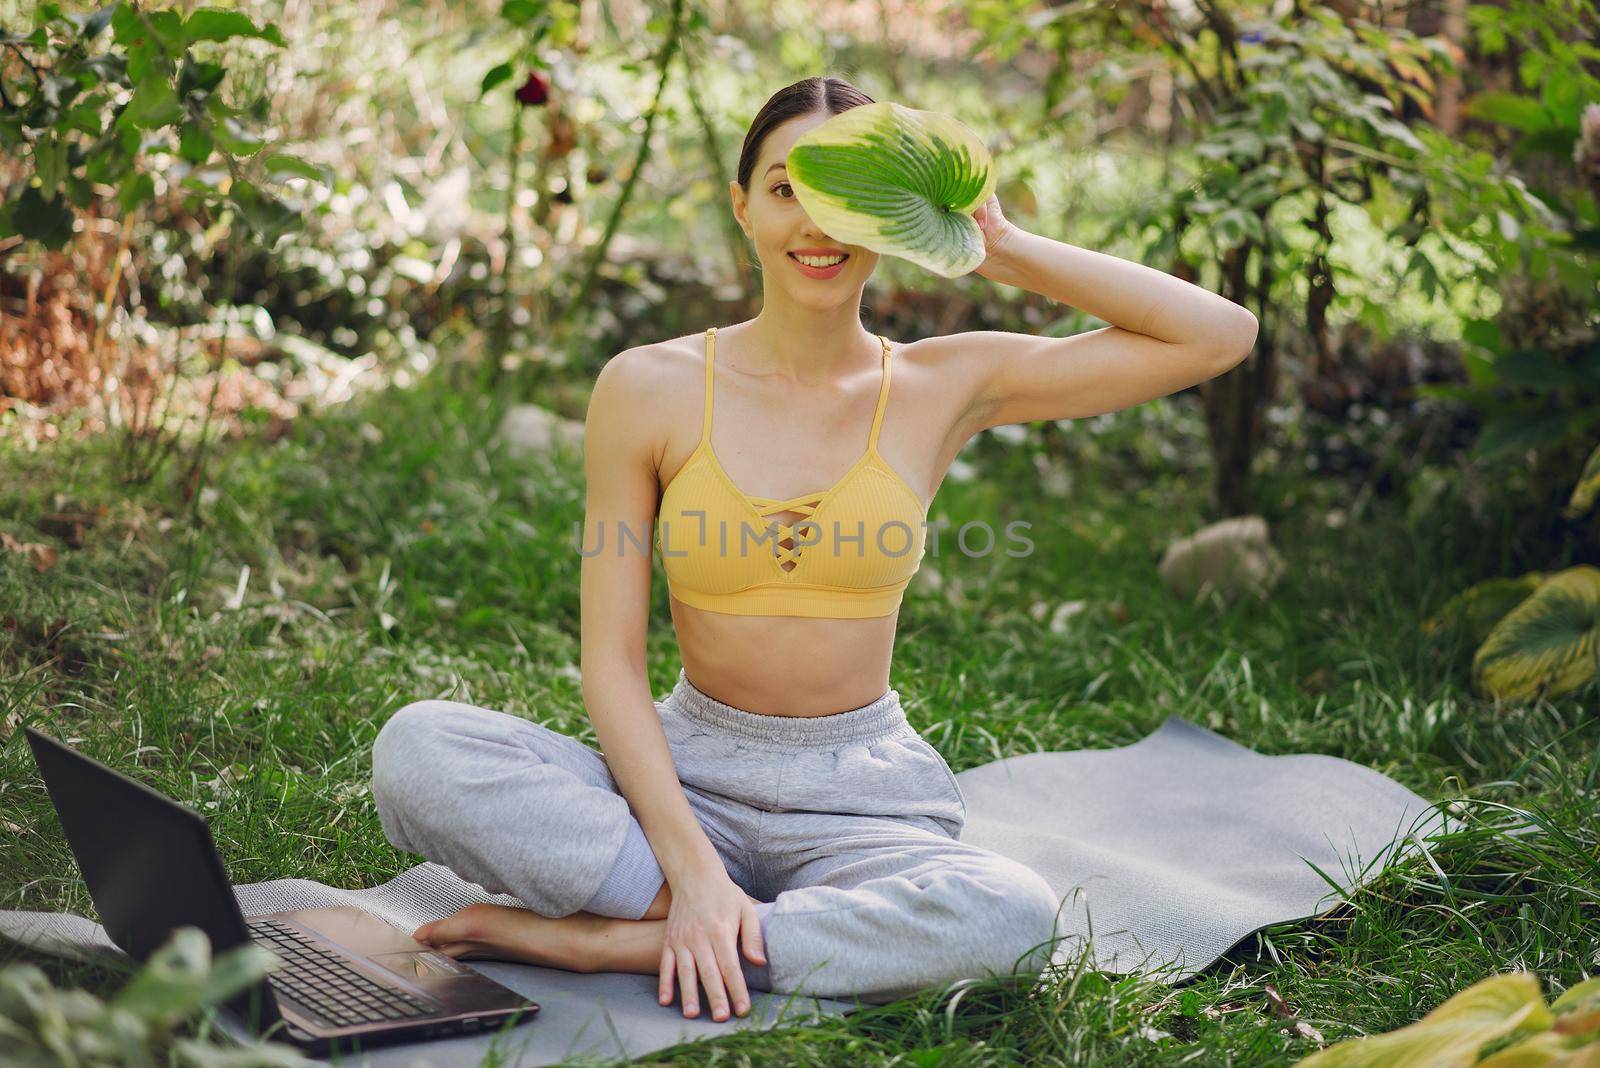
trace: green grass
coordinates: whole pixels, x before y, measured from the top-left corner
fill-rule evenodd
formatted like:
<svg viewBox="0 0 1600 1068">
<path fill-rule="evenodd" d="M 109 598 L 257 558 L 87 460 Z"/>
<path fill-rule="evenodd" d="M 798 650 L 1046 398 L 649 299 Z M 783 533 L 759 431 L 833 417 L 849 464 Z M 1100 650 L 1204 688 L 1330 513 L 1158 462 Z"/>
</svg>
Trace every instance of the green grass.
<svg viewBox="0 0 1600 1068">
<path fill-rule="evenodd" d="M 1600 727 L 1593 688 L 1573 699 L 1496 707 L 1465 690 L 1468 650 L 1419 638 L 1417 622 L 1473 578 L 1437 550 L 1460 532 L 1409 529 L 1383 501 L 1333 530 L 1321 520 L 1347 493 L 1334 483 L 1275 478 L 1265 510 L 1291 571 L 1269 604 L 1221 609 L 1177 603 L 1158 586 L 1153 565 L 1167 542 L 1203 521 L 1204 445 L 1188 405 L 1162 400 L 1065 434 L 1066 496 L 1049 496 L 1029 455 L 985 439 L 967 455 L 984 477 L 943 485 L 931 517 L 1030 522 L 1031 556 L 962 558 L 944 534 L 940 591 L 916 583 L 904 606 L 893 678 L 912 720 L 959 770 L 1019 752 L 1126 745 L 1177 713 L 1265 753 L 1324 752 L 1377 768 L 1431 799 L 1459 799 L 1463 830 L 1387 873 L 1328 919 L 1268 929 L 1181 989 L 1067 968 L 1032 995 L 1001 980 L 961 985 L 808 1027 L 689 1044 L 645 1059 L 689 1063 L 988 1065 L 1016 1063 L 1283 1064 L 1316 1048 L 1270 1009 L 1268 985 L 1330 1041 L 1410 1023 L 1452 993 L 1498 970 L 1533 968 L 1552 994 L 1600 967 Z M 385 842 L 368 791 L 370 745 L 385 718 L 410 700 L 444 696 L 528 716 L 595 746 L 578 689 L 576 529 L 582 518 L 582 468 L 572 456 L 513 460 L 493 445 L 494 408 L 427 389 L 378 393 L 340 411 L 302 420 L 279 442 L 236 442 L 217 454 L 195 527 L 175 480 L 131 491 L 111 478 L 104 443 L 61 444 L 31 455 L 0 442 L 0 529 L 23 541 L 51 541 L 34 523 L 45 510 L 105 510 L 53 569 L 37 573 L 15 554 L 0 554 L 0 795 L 0 908 L 93 912 L 17 724 L 33 722 L 206 814 L 235 881 L 302 875 L 346 887 L 375 885 L 417 862 Z M 670 688 L 679 666 L 658 563 L 648 657 L 654 693 Z M 66 962 L 2 942 L 3 961 L 32 960 L 57 981 L 107 993 L 122 980 L 104 965 Z M 1090 604 L 1060 635 L 1047 628 L 1050 607 L 1079 598 Z M 244 566 L 251 569 L 242 607 L 228 607 Z"/>
</svg>

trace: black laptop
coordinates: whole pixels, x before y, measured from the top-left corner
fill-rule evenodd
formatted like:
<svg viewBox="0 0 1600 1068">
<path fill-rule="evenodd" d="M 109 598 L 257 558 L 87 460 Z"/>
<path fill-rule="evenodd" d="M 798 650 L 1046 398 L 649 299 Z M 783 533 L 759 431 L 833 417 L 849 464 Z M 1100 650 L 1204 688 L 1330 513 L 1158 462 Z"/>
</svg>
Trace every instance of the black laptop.
<svg viewBox="0 0 1600 1068">
<path fill-rule="evenodd" d="M 108 937 L 131 956 L 143 962 L 180 926 L 196 926 L 209 937 L 215 955 L 251 941 L 279 955 L 283 966 L 227 1005 L 252 1032 L 317 1053 L 349 1052 L 380 1044 L 491 1029 L 532 1018 L 541 1007 L 460 963 L 413 940 L 409 934 L 356 908 L 311 908 L 244 918 L 206 823 L 196 812 L 29 727 L 25 733 Z"/>
</svg>

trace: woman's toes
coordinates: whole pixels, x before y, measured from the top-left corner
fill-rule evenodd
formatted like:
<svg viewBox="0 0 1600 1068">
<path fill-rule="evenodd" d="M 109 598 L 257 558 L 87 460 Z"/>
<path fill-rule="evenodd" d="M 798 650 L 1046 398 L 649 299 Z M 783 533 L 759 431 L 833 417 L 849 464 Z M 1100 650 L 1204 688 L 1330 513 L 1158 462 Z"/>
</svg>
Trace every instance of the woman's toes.
<svg viewBox="0 0 1600 1068">
<path fill-rule="evenodd" d="M 438 952 L 453 959 L 459 959 L 471 954 L 483 952 L 485 948 L 469 942 L 454 942 L 437 945 L 433 947 Z"/>
<path fill-rule="evenodd" d="M 419 927 L 413 936 L 416 940 L 438 946 L 445 943 L 467 940 L 477 937 L 478 929 L 484 925 L 482 913 L 471 911 L 478 906 L 469 906 L 443 919 L 432 921 Z"/>
</svg>

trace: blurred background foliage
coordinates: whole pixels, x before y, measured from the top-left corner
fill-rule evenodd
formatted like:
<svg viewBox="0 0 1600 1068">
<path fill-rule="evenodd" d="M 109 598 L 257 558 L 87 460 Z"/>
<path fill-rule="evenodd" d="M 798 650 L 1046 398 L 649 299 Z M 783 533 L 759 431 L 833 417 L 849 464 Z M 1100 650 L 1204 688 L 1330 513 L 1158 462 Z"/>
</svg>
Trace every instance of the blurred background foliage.
<svg viewBox="0 0 1600 1068">
<path fill-rule="evenodd" d="M 795 3 L 605 0 L 487 2 L 251 0 L 231 6 L 1 2 L 0 428 L 30 441 L 113 428 L 127 439 L 126 478 L 146 481 L 169 456 L 191 453 L 191 493 L 202 483 L 205 427 L 278 436 L 297 411 L 381 382 L 438 381 L 581 419 L 595 371 L 619 349 L 755 313 L 761 275 L 731 217 L 727 189 L 746 124 L 772 90 L 810 73 L 840 73 L 879 98 L 952 113 L 991 139 L 1008 214 L 1029 230 L 1166 268 L 1252 308 L 1263 325 L 1256 351 L 1232 373 L 1198 387 L 1208 463 L 1172 456 L 1182 436 L 1133 430 L 1124 451 L 1141 462 L 1186 463 L 1211 484 L 1213 516 L 1314 507 L 1352 515 L 1375 496 L 1408 499 L 1447 551 L 1478 555 L 1485 576 L 1596 556 L 1596 519 L 1561 513 L 1600 427 L 1600 350 L 1596 341 L 1600 88 L 1594 0 L 1429 0 L 1410 3 L 1196 0 Z M 949 282 L 887 257 L 863 300 L 870 328 L 906 338 L 980 328 L 1064 335 L 1101 325 L 1072 309 L 971 276 Z M 1129 422 L 1087 420 L 1083 434 L 1049 422 L 984 435 L 975 450 L 1016 453 L 1037 466 L 1071 462 L 1098 430 Z M 125 173 L 106 164 L 105 146 L 123 146 Z"/>
</svg>

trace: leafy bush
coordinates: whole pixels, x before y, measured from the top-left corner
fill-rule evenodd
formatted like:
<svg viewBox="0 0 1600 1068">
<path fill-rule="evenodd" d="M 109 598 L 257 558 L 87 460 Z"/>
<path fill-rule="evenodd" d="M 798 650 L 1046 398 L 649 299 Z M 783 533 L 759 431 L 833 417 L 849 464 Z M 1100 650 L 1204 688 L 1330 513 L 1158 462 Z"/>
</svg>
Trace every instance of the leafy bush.
<svg viewBox="0 0 1600 1068">
<path fill-rule="evenodd" d="M 158 1063 L 205 1068 L 287 1068 L 311 1064 L 291 1047 L 270 1043 L 235 1049 L 207 1041 L 207 1028 L 200 1038 L 176 1037 L 178 1026 L 260 981 L 277 962 L 267 950 L 252 945 L 236 948 L 212 960 L 209 941 L 201 930 L 187 926 L 178 930 L 109 1002 L 81 989 L 55 989 L 39 967 L 20 963 L 0 971 L 0 1062 L 14 1068 L 126 1066 L 130 1068 L 151 1068 Z"/>
<path fill-rule="evenodd" d="M 223 197 L 269 246 L 298 221 L 300 215 L 244 176 L 243 164 L 267 143 L 254 129 L 268 118 L 268 100 L 260 96 L 241 109 L 230 106 L 218 91 L 228 72 L 223 64 L 204 57 L 206 48 L 237 38 L 256 38 L 281 48 L 284 39 L 274 26 L 259 26 L 242 13 L 202 7 L 186 15 L 174 10 L 145 11 L 123 2 L 86 15 L 65 14 L 57 3 L 40 6 L 30 33 L 0 35 L 0 43 L 19 58 L 28 76 L 1 86 L 0 146 L 30 158 L 33 164 L 0 204 L 0 238 L 17 234 L 57 249 L 72 238 L 74 214 L 98 201 L 99 189 L 115 187 L 117 206 L 126 215 L 156 198 L 157 190 L 152 159 L 176 155 L 164 171 L 192 202 Z M 278 154 L 261 158 L 263 172 L 319 178 L 319 171 L 294 157 Z M 100 43 L 109 27 L 111 41 L 104 49 Z M 223 169 L 207 169 L 215 159 Z"/>
</svg>

